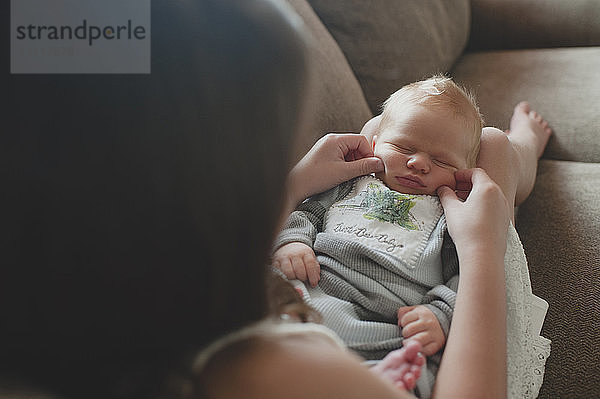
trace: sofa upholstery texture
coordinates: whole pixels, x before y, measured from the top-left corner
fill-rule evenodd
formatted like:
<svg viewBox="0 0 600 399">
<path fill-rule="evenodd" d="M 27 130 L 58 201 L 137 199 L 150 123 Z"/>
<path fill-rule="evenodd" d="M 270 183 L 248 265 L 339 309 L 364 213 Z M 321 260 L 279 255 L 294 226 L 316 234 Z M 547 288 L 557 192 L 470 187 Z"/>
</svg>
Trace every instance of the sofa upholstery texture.
<svg viewBox="0 0 600 399">
<path fill-rule="evenodd" d="M 362 86 L 367 100 L 372 111 L 377 114 L 382 103 L 390 94 L 390 89 L 397 88 L 428 75 L 449 69 L 461 54 L 467 42 L 469 30 L 470 6 L 468 0 L 454 1 L 426 0 L 422 2 L 412 1 L 388 1 L 379 3 L 370 1 L 309 0 L 311 4 L 335 38 L 346 55 Z"/>
<path fill-rule="evenodd" d="M 329 87 L 315 102 L 317 120 L 304 143 L 309 143 L 329 131 L 360 131 L 364 121 L 356 116 L 365 114 L 364 98 L 372 115 L 379 114 L 382 100 L 403 85 L 439 72 L 446 73 L 472 90 L 477 97 L 487 125 L 507 130 L 514 105 L 525 99 L 549 121 L 554 133 L 540 161 L 536 184 L 530 197 L 518 208 L 517 226 L 529 263 L 533 292 L 548 301 L 550 306 L 541 335 L 552 339 L 552 352 L 546 363 L 546 371 L 539 398 L 600 398 L 600 228 L 600 0 L 582 0 L 567 2 L 560 0 L 418 0 L 406 1 L 384 0 L 287 0 L 300 13 L 314 38 L 317 86 Z M 340 99 L 323 76 L 328 76 L 339 67 L 341 74 L 347 75 L 346 63 L 331 46 L 339 47 L 354 74 L 347 80 L 340 79 L 335 82 L 354 88 L 357 80 L 365 97 Z M 335 60 L 326 56 L 335 53 Z"/>
<path fill-rule="evenodd" d="M 311 108 L 307 111 L 314 116 L 312 123 L 306 130 L 307 134 L 298 138 L 297 149 L 293 155 L 294 161 L 299 160 L 319 137 L 321 132 L 325 130 L 333 130 L 344 132 L 359 131 L 364 120 L 370 117 L 371 113 L 365 100 L 363 92 L 355 76 L 342 51 L 326 28 L 320 21 L 309 4 L 304 1 L 290 0 L 292 5 L 311 33 L 313 41 L 308 49 L 311 62 L 312 72 L 316 81 L 315 85 L 309 89 L 311 98 L 308 105 Z"/>
</svg>

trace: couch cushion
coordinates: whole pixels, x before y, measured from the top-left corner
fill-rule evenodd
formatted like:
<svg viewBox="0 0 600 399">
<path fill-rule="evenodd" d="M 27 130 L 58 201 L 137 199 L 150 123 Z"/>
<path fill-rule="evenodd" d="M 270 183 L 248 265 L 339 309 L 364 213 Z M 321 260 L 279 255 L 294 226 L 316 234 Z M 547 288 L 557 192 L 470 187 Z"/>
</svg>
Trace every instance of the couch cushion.
<svg viewBox="0 0 600 399">
<path fill-rule="evenodd" d="M 600 162 L 600 114 L 597 109 L 600 102 L 600 47 L 584 47 L 529 50 L 516 50 L 485 52 L 467 54 L 458 63 L 452 72 L 456 79 L 471 87 L 477 95 L 486 123 L 506 130 L 514 106 L 521 100 L 526 100 L 549 121 L 554 133 L 544 154 L 544 158 L 589 162 Z"/>
<path fill-rule="evenodd" d="M 362 90 L 341 50 L 309 5 L 305 0 L 287 0 L 302 18 L 313 38 L 309 46 L 309 57 L 313 63 L 313 77 L 314 81 L 311 100 L 309 105 L 314 116 L 313 124 L 306 129 L 306 134 L 299 137 L 295 159 L 306 153 L 315 141 L 324 134 L 331 131 L 350 131 L 359 132 L 366 121 L 372 116 L 365 100 Z"/>
<path fill-rule="evenodd" d="M 542 335 L 552 340 L 552 352 L 547 362 L 545 379 L 539 398 L 600 398 L 600 337 L 598 333 L 600 329 L 600 237 L 600 164 L 542 160 L 539 166 L 537 181 L 531 196 L 520 206 L 517 225 L 528 259 L 534 293 L 547 300 L 550 305 Z"/>
<path fill-rule="evenodd" d="M 581 46 L 600 45 L 600 2 L 596 0 L 578 0 L 574 1 L 556 0 L 472 0 L 472 29 L 469 45 L 469 49 L 499 49 L 568 46 Z"/>
<path fill-rule="evenodd" d="M 308 0 L 345 53 L 347 58 L 364 90 L 369 105 L 374 113 L 379 113 L 381 104 L 391 93 L 406 84 L 449 69 L 465 47 L 468 36 L 470 20 L 470 2 L 466 0 L 413 0 L 409 1 L 387 0 L 370 1 L 358 0 Z"/>
</svg>

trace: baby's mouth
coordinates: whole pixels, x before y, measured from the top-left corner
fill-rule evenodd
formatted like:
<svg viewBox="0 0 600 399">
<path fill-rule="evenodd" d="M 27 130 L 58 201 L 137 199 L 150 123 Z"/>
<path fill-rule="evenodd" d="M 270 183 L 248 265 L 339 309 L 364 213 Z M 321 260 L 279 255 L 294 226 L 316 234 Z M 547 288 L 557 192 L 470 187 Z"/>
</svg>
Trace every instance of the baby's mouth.
<svg viewBox="0 0 600 399">
<path fill-rule="evenodd" d="M 396 179 L 400 185 L 407 187 L 422 188 L 426 187 L 426 186 L 420 178 L 416 176 L 412 175 L 406 175 L 404 176 L 395 176 Z"/>
</svg>

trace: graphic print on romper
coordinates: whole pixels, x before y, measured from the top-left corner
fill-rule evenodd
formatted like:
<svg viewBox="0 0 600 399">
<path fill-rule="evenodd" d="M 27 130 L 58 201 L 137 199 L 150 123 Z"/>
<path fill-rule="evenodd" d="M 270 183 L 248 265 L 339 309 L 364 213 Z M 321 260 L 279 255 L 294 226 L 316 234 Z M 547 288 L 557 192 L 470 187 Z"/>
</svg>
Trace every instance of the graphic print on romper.
<svg viewBox="0 0 600 399">
<path fill-rule="evenodd" d="M 368 219 L 374 219 L 385 222 L 396 224 L 409 230 L 418 230 L 419 226 L 413 222 L 416 220 L 409 210 L 416 204 L 414 195 L 403 194 L 390 190 L 384 190 L 375 183 L 369 183 L 364 201 L 358 206 L 368 211 L 362 215 Z"/>
<path fill-rule="evenodd" d="M 438 197 L 427 195 L 416 195 L 400 193 L 390 189 L 381 181 L 372 176 L 365 176 L 356 179 L 354 187 L 347 196 L 333 204 L 327 212 L 323 229 L 325 233 L 344 236 L 343 238 L 359 242 L 375 250 L 380 251 L 397 258 L 410 269 L 414 269 L 416 262 L 427 244 L 430 235 L 443 213 Z"/>
</svg>

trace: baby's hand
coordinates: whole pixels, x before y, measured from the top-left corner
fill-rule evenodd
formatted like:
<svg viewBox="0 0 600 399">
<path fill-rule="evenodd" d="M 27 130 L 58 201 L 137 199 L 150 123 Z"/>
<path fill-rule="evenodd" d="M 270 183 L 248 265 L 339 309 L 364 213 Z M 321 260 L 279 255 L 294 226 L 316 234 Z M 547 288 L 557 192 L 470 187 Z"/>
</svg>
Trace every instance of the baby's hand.
<svg viewBox="0 0 600 399">
<path fill-rule="evenodd" d="M 303 281 L 309 280 L 310 285 L 315 288 L 320 278 L 320 266 L 316 258 L 314 251 L 308 245 L 298 242 L 293 242 L 282 246 L 273 254 L 273 266 L 280 270 L 290 279 L 297 279 Z"/>
<path fill-rule="evenodd" d="M 398 324 L 402 329 L 402 334 L 405 339 L 414 339 L 421 343 L 423 348 L 421 352 L 427 356 L 432 355 L 439 351 L 444 345 L 446 340 L 444 333 L 438 320 L 432 311 L 422 304 L 417 306 L 409 306 L 401 307 L 398 311 Z"/>
</svg>

